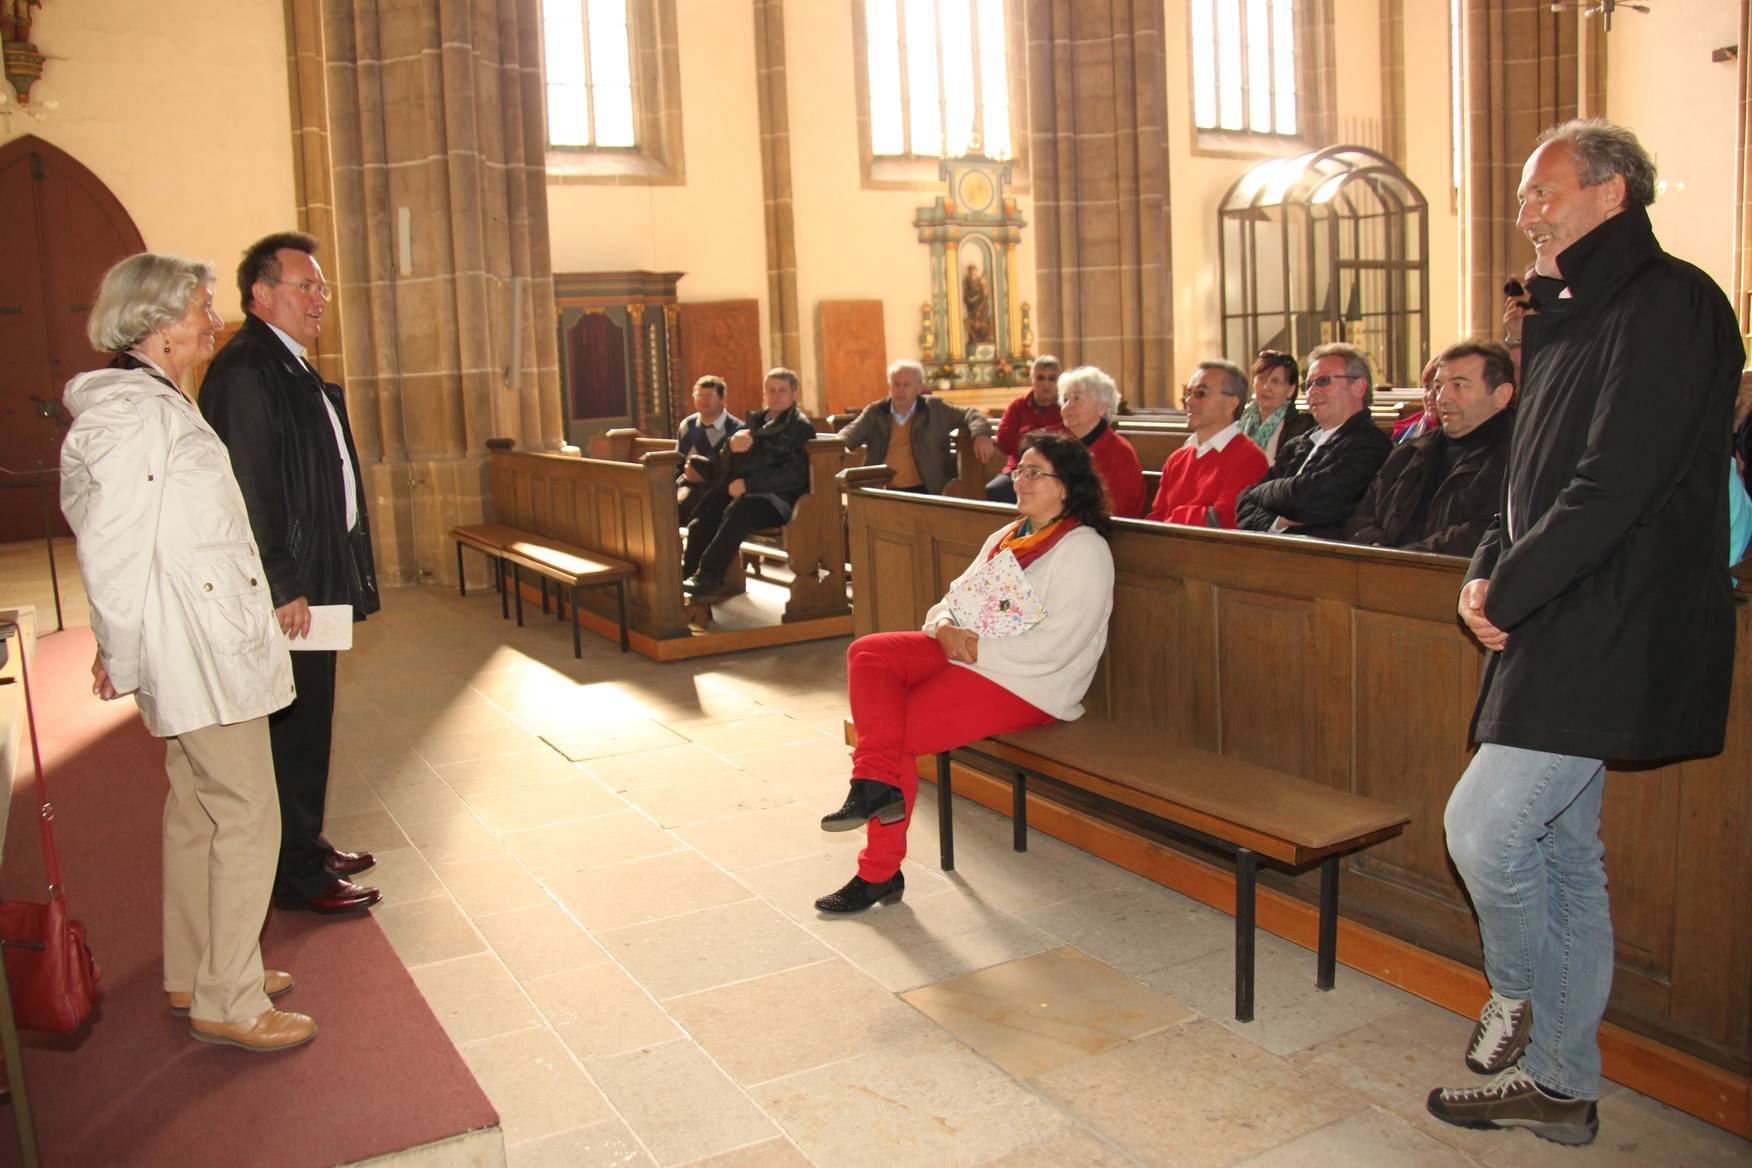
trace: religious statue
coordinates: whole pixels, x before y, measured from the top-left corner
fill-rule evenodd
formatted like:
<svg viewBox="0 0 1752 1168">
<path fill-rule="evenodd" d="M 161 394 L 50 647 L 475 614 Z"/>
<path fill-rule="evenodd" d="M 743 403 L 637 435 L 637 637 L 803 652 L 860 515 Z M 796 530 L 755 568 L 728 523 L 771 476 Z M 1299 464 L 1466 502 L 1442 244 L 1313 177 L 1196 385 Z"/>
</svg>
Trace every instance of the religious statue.
<svg viewBox="0 0 1752 1168">
<path fill-rule="evenodd" d="M 41 0 L 0 0 L 0 40 L 15 44 L 23 44 L 29 41 L 32 21 L 31 7 L 41 7 Z"/>
<path fill-rule="evenodd" d="M 963 281 L 964 319 L 967 342 L 969 346 L 994 343 L 995 338 L 989 283 L 977 264 L 968 263 Z"/>
</svg>

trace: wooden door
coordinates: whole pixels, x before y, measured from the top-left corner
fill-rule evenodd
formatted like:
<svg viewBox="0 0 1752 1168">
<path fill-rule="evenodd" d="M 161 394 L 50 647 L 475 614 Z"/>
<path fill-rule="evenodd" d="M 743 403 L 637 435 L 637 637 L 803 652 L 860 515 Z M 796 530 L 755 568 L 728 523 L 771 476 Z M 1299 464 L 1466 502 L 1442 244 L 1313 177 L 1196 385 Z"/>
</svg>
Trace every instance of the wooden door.
<svg viewBox="0 0 1752 1168">
<path fill-rule="evenodd" d="M 85 335 L 90 308 L 103 273 L 119 259 L 144 249 L 142 238 L 127 212 L 97 177 L 66 153 L 31 135 L 0 146 L 0 256 L 7 257 L 0 265 L 0 469 L 0 542 L 36 538 L 43 534 L 42 492 L 52 481 L 42 472 L 57 465 L 60 440 L 68 421 L 60 407 L 61 391 L 73 374 L 107 364 L 107 356 L 93 352 Z M 57 534 L 68 533 L 57 506 L 49 507 Z"/>
</svg>

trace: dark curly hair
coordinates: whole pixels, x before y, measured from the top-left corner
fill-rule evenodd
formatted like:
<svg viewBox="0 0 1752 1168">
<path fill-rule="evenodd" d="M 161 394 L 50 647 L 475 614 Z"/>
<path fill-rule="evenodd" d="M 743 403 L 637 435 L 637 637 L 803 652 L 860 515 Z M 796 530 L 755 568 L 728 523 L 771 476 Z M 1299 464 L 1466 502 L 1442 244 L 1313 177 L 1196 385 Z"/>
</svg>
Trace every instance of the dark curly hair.
<svg viewBox="0 0 1752 1168">
<path fill-rule="evenodd" d="M 1113 524 L 1109 513 L 1104 485 L 1096 471 L 1087 448 L 1078 440 L 1066 434 L 1035 430 L 1024 438 L 1021 451 L 1037 450 L 1046 458 L 1066 492 L 1062 513 L 1073 517 L 1105 538 L 1110 536 Z"/>
</svg>

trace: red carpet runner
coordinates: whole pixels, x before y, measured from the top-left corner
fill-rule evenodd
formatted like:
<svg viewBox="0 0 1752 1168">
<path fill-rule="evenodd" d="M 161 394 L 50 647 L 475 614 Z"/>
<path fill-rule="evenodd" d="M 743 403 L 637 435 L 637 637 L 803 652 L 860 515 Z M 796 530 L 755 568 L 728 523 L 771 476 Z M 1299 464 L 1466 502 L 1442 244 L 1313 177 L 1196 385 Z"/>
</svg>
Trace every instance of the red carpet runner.
<svg viewBox="0 0 1752 1168">
<path fill-rule="evenodd" d="M 262 945 L 268 965 L 293 972 L 298 986 L 281 1004 L 318 1020 L 316 1041 L 294 1052 L 266 1055 L 197 1043 L 163 1005 L 160 957 L 160 821 L 166 789 L 162 743 L 144 732 L 131 699 L 101 704 L 89 693 L 93 638 L 84 629 L 44 636 L 32 665 L 33 691 L 70 911 L 85 921 L 107 994 L 88 1030 L 72 1039 L 25 1034 L 25 1065 L 43 1163 L 68 1168 L 123 1165 L 303 1168 L 350 1163 L 498 1124 L 496 1114 L 374 921 L 365 916 L 338 921 L 274 912 Z M 4 897 L 44 899 L 33 785 L 13 798 L 0 882 Z M 0 1106 L 0 1165 L 17 1164 L 19 1154 L 9 1106 Z"/>
</svg>

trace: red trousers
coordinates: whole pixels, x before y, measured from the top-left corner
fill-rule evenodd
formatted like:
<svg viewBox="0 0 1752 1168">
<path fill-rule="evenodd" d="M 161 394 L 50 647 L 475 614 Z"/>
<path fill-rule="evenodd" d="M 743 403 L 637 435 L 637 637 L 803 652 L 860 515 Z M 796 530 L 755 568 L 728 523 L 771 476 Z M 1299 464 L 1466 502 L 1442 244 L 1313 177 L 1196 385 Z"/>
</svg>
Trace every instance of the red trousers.
<svg viewBox="0 0 1752 1168">
<path fill-rule="evenodd" d="M 874 780 L 898 787 L 905 795 L 906 818 L 889 826 L 872 819 L 867 826 L 867 844 L 859 856 L 859 876 L 876 883 L 891 878 L 901 865 L 918 783 L 916 757 L 956 747 L 989 735 L 1049 723 L 1056 719 L 984 676 L 950 663 L 936 639 L 920 631 L 871 634 L 855 640 L 848 650 L 848 692 L 856 733 L 852 777 Z"/>
</svg>

